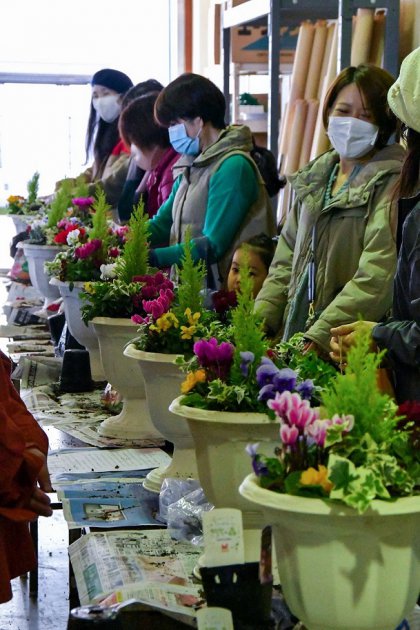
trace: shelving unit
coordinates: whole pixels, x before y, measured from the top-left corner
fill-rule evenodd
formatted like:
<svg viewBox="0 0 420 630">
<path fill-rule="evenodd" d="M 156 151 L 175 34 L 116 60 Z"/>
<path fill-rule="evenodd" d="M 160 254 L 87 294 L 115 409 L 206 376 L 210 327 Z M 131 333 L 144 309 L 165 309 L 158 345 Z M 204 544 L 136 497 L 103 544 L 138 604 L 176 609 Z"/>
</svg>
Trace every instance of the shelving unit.
<svg viewBox="0 0 420 630">
<path fill-rule="evenodd" d="M 352 28 L 352 17 L 358 8 L 386 9 L 387 13 L 385 36 L 384 67 L 396 76 L 398 72 L 399 29 L 399 0 L 322 0 L 322 4 L 311 0 L 249 0 L 242 4 L 222 11 L 222 34 L 223 80 L 224 93 L 228 106 L 227 119 L 230 120 L 231 70 L 231 28 L 247 24 L 259 25 L 267 24 L 269 46 L 268 53 L 268 65 L 269 85 L 267 117 L 268 147 L 277 157 L 278 143 L 280 102 L 279 95 L 279 61 L 280 57 L 279 34 L 281 25 L 294 23 L 307 19 L 338 19 L 338 69 L 344 68 L 350 64 Z M 232 91 L 236 99 L 237 89 Z"/>
</svg>

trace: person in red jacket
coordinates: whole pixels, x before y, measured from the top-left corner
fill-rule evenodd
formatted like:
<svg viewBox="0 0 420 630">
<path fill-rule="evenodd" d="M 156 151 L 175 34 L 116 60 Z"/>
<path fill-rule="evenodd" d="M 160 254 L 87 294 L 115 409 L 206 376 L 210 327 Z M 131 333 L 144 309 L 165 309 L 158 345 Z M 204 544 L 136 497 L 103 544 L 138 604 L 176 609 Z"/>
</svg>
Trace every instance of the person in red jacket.
<svg viewBox="0 0 420 630">
<path fill-rule="evenodd" d="M 10 580 L 33 569 L 37 562 L 29 530 L 28 522 L 40 516 L 50 516 L 52 512 L 49 498 L 46 493 L 52 491 L 47 466 L 48 438 L 21 400 L 10 379 L 11 361 L 0 351 L 0 604 L 12 598 Z"/>
<path fill-rule="evenodd" d="M 153 217 L 162 204 L 169 196 L 172 190 L 174 180 L 173 167 L 181 156 L 170 145 L 168 130 L 157 123 L 154 117 L 154 108 L 159 92 L 153 91 L 135 99 L 122 111 L 119 121 L 120 134 L 125 143 L 131 150 L 131 155 L 138 167 L 147 172 L 137 190 L 140 194 L 146 191 L 146 210 L 149 217 Z"/>
</svg>

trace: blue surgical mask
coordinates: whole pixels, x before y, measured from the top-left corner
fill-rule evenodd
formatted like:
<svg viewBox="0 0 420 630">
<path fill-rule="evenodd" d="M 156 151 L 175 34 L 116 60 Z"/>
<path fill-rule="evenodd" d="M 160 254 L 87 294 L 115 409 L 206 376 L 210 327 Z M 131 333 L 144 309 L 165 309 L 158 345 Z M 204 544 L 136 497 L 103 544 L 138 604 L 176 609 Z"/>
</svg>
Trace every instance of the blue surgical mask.
<svg viewBox="0 0 420 630">
<path fill-rule="evenodd" d="M 180 123 L 169 127 L 168 129 L 170 142 L 175 151 L 181 154 L 193 156 L 197 156 L 200 152 L 199 141 L 200 130 L 195 138 L 190 138 L 187 133 L 184 123 Z"/>
</svg>

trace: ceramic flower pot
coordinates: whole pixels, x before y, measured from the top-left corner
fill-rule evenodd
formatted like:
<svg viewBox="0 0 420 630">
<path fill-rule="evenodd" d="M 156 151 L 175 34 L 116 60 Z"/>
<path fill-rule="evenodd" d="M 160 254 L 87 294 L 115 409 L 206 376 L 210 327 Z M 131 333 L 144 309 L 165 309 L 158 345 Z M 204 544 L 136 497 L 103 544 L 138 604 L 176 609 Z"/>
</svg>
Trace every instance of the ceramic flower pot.
<svg viewBox="0 0 420 630">
<path fill-rule="evenodd" d="M 101 359 L 105 377 L 122 396 L 123 408 L 121 413 L 102 422 L 99 430 L 100 434 L 109 437 L 119 437 L 140 440 L 151 440 L 162 439 L 162 436 L 152 423 L 146 399 L 144 381 L 140 368 L 123 354 L 124 347 L 136 334 L 136 325 L 127 318 L 119 318 L 97 317 L 91 321 L 98 340 Z"/>
<path fill-rule="evenodd" d="M 27 228 L 29 224 L 29 218 L 25 218 L 24 215 L 14 214 L 9 214 L 9 215 L 13 222 L 15 227 L 16 233 L 17 234 L 26 231 Z"/>
<path fill-rule="evenodd" d="M 394 630 L 406 615 L 414 609 L 419 590 L 420 576 L 420 496 L 402 498 L 392 502 L 375 500 L 367 512 L 361 515 L 352 509 L 339 503 L 275 493 L 261 488 L 255 475 L 248 475 L 240 485 L 239 493 L 254 506 L 263 511 L 265 524 L 272 524 L 279 568 L 282 579 L 282 586 L 288 606 L 309 630 Z"/>
<path fill-rule="evenodd" d="M 44 308 L 61 296 L 58 287 L 50 284 L 50 278 L 44 270 L 44 263 L 52 261 L 58 252 L 64 249 L 60 246 L 48 245 L 43 245 L 31 244 L 24 241 L 22 244 L 23 250 L 28 262 L 28 268 L 30 279 L 32 284 L 41 294 L 45 299 Z"/>
<path fill-rule="evenodd" d="M 81 312 L 82 301 L 80 298 L 84 283 L 80 282 L 68 283 L 70 282 L 63 282 L 53 277 L 50 281 L 51 284 L 58 287 L 60 294 L 63 299 L 63 304 L 67 325 L 72 336 L 83 346 L 89 351 L 92 379 L 95 381 L 102 381 L 106 380 L 101 361 L 98 340 L 91 321 L 87 325 L 82 321 Z"/>
<path fill-rule="evenodd" d="M 149 490 L 158 493 L 165 478 L 198 478 L 196 455 L 192 438 L 187 421 L 175 419 L 168 409 L 172 400 L 179 395 L 181 383 L 184 379 L 184 375 L 174 363 L 176 355 L 154 353 L 137 350 L 131 343 L 124 352 L 126 356 L 137 361 L 143 374 L 146 390 L 146 395 L 152 422 L 164 437 L 174 445 L 174 449 L 171 463 L 166 467 L 160 467 L 151 471 L 147 476 L 143 486 Z"/>
<path fill-rule="evenodd" d="M 264 525 L 262 511 L 259 506 L 253 506 L 238 493 L 239 484 L 251 468 L 251 460 L 245 449 L 249 443 L 260 442 L 259 452 L 271 456 L 278 441 L 279 425 L 265 414 L 257 413 L 224 412 L 205 410 L 181 405 L 179 397 L 172 402 L 169 408 L 172 413 L 187 420 L 194 441 L 198 470 L 198 478 L 208 500 L 218 508 L 236 508 L 242 510 L 246 562 L 258 561 L 260 554 L 260 531 Z"/>
</svg>

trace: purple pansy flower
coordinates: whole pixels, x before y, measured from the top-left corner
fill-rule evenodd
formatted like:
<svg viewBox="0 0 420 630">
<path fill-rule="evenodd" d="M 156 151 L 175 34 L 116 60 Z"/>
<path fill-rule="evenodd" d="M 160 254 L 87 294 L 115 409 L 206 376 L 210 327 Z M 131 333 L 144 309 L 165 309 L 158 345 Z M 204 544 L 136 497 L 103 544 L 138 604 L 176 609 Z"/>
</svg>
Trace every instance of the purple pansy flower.
<svg viewBox="0 0 420 630">
<path fill-rule="evenodd" d="M 242 352 L 240 352 L 241 361 L 240 365 L 240 369 L 242 374 L 245 378 L 248 376 L 249 372 L 249 367 L 251 363 L 253 363 L 255 356 L 252 352 L 246 351 Z"/>
<path fill-rule="evenodd" d="M 306 379 L 306 380 L 300 383 L 296 386 L 296 390 L 300 395 L 302 399 L 309 400 L 311 399 L 314 389 L 314 384 L 312 380 L 310 379 Z"/>
</svg>

